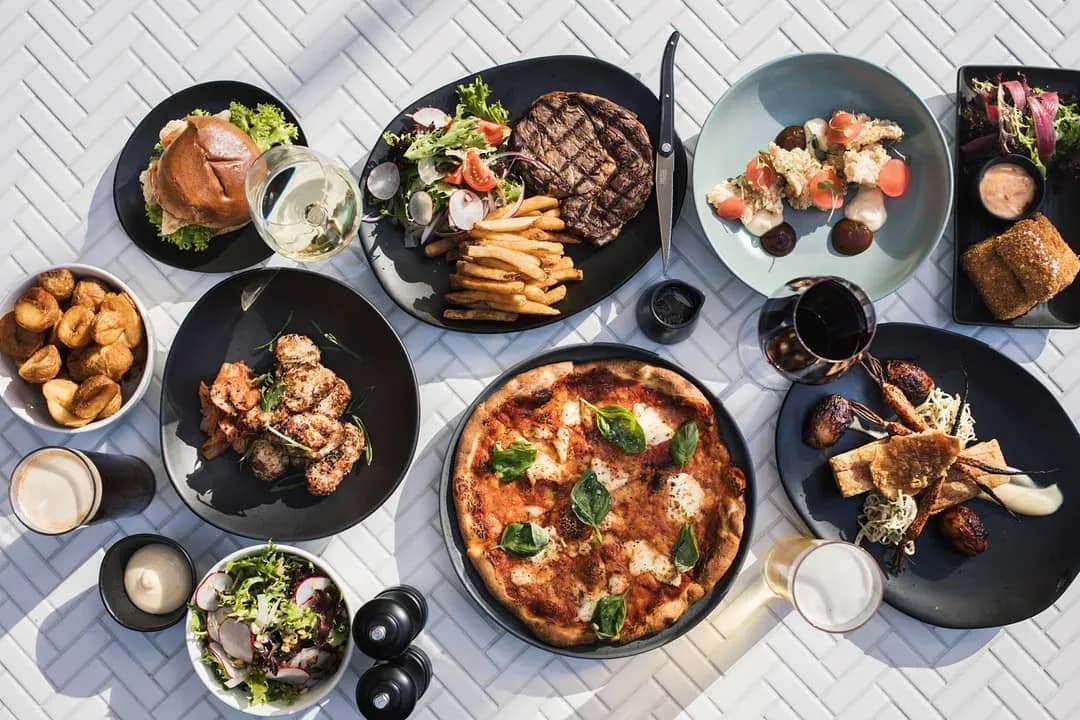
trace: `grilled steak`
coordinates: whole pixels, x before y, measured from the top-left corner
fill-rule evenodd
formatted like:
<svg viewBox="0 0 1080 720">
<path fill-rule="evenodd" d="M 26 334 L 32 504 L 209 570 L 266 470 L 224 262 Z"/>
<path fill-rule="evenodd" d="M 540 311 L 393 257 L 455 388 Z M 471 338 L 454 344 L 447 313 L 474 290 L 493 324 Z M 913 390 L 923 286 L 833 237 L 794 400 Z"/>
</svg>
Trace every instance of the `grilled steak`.
<svg viewBox="0 0 1080 720">
<path fill-rule="evenodd" d="M 647 132 L 634 113 L 604 98 L 589 94 L 572 92 L 551 92 L 536 99 L 526 114 L 515 126 L 511 142 L 515 149 L 528 152 L 546 163 L 552 170 L 533 166 L 527 167 L 525 179 L 533 192 L 548 194 L 559 198 L 563 217 L 569 231 L 601 246 L 615 239 L 624 225 L 642 210 L 653 189 L 653 149 Z"/>
</svg>

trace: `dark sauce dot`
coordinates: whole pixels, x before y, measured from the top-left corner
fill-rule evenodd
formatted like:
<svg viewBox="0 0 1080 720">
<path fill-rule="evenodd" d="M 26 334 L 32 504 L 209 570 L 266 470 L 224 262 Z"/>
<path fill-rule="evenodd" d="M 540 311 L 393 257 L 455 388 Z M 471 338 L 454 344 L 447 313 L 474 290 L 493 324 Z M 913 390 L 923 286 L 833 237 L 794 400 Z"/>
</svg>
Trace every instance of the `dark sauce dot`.
<svg viewBox="0 0 1080 720">
<path fill-rule="evenodd" d="M 778 225 L 765 233 L 760 239 L 762 248 L 770 255 L 777 257 L 782 257 L 791 253 L 795 248 L 797 237 L 793 227 L 786 222 Z"/>
<path fill-rule="evenodd" d="M 850 256 L 859 254 L 869 248 L 873 239 L 873 233 L 865 224 L 845 218 L 839 221 L 833 228 L 830 235 L 832 244 L 835 250 L 841 254 Z"/>
<path fill-rule="evenodd" d="M 806 149 L 807 143 L 805 132 L 803 126 L 793 126 L 784 127 L 774 140 L 775 144 L 786 150 L 802 149 Z"/>
</svg>

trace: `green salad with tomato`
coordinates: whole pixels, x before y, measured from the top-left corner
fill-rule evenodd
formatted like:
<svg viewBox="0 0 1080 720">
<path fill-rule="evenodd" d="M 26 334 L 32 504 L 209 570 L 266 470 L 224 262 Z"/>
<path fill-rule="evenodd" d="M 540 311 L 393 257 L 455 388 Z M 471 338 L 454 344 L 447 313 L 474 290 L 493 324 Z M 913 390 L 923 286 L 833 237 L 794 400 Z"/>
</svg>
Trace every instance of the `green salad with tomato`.
<svg viewBox="0 0 1080 720">
<path fill-rule="evenodd" d="M 365 184 L 371 203 L 380 206 L 380 217 L 394 218 L 404 229 L 407 246 L 417 246 L 437 236 L 457 235 L 466 231 L 493 209 L 518 203 L 524 194 L 524 182 L 512 172 L 517 162 L 539 163 L 527 153 L 509 151 L 506 146 L 510 136 L 509 113 L 499 101 L 492 99 L 491 89 L 479 76 L 471 82 L 457 87 L 457 104 L 452 114 L 440 108 L 422 107 L 408 115 L 409 126 L 398 133 L 387 131 L 382 137 L 389 150 L 388 159 L 368 170 Z"/>
</svg>

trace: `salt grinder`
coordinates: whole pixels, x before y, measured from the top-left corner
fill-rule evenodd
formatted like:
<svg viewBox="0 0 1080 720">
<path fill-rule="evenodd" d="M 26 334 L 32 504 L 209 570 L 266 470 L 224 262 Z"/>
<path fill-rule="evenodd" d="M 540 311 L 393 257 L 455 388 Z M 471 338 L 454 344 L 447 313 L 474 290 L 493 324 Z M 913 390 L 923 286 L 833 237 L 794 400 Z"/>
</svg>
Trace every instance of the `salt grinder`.
<svg viewBox="0 0 1080 720">
<path fill-rule="evenodd" d="M 379 660 L 387 660 L 402 655 L 425 625 L 428 615 L 427 604 L 422 594 L 416 589 L 406 585 L 385 589 L 360 608 L 354 619 L 352 629 L 354 640 L 358 649 L 369 657 Z"/>
<path fill-rule="evenodd" d="M 430 659 L 422 650 L 411 645 L 397 659 L 378 663 L 364 673 L 359 679 L 356 690 L 356 704 L 361 714 L 369 720 L 404 720 L 409 716 L 428 687 L 432 672 Z"/>
</svg>

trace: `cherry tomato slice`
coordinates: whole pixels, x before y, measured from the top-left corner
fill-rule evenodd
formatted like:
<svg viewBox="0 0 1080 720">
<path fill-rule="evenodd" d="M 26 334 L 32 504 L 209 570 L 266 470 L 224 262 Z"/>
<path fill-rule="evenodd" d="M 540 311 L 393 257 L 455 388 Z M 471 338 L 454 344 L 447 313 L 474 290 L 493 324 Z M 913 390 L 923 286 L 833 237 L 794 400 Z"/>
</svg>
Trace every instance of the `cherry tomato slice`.
<svg viewBox="0 0 1080 720">
<path fill-rule="evenodd" d="M 443 176 L 442 180 L 453 185 L 461 185 L 463 178 L 462 165 L 459 165 L 452 171 Z"/>
<path fill-rule="evenodd" d="M 480 119 L 477 128 L 480 133 L 484 135 L 488 142 L 493 147 L 498 147 L 505 139 L 509 133 L 510 129 L 508 126 Z"/>
<path fill-rule="evenodd" d="M 727 220 L 739 220 L 745 209 L 745 202 L 740 196 L 732 196 L 719 203 L 715 206 L 716 211 L 721 218 Z"/>
<path fill-rule="evenodd" d="M 848 146 L 862 133 L 863 123 L 859 121 L 853 113 L 838 110 L 834 111 L 828 122 L 827 140 L 832 145 Z"/>
<path fill-rule="evenodd" d="M 843 206 L 845 200 L 846 186 L 832 167 L 819 170 L 811 179 L 810 186 L 811 201 L 819 209 L 827 211 L 838 209 Z"/>
<path fill-rule="evenodd" d="M 910 171 L 906 162 L 897 158 L 891 158 L 880 169 L 877 181 L 878 186 L 882 193 L 890 197 L 898 197 L 904 194 L 910 183 Z"/>
<path fill-rule="evenodd" d="M 474 150 L 469 149 L 466 154 L 466 158 L 463 167 L 463 178 L 468 185 L 478 192 L 485 192 L 497 187 L 497 177 Z"/>
<path fill-rule="evenodd" d="M 763 189 L 768 187 L 773 183 L 775 176 L 773 168 L 771 166 L 768 156 L 764 154 L 759 154 L 748 162 L 745 169 L 745 175 L 748 182 L 756 189 Z"/>
</svg>

